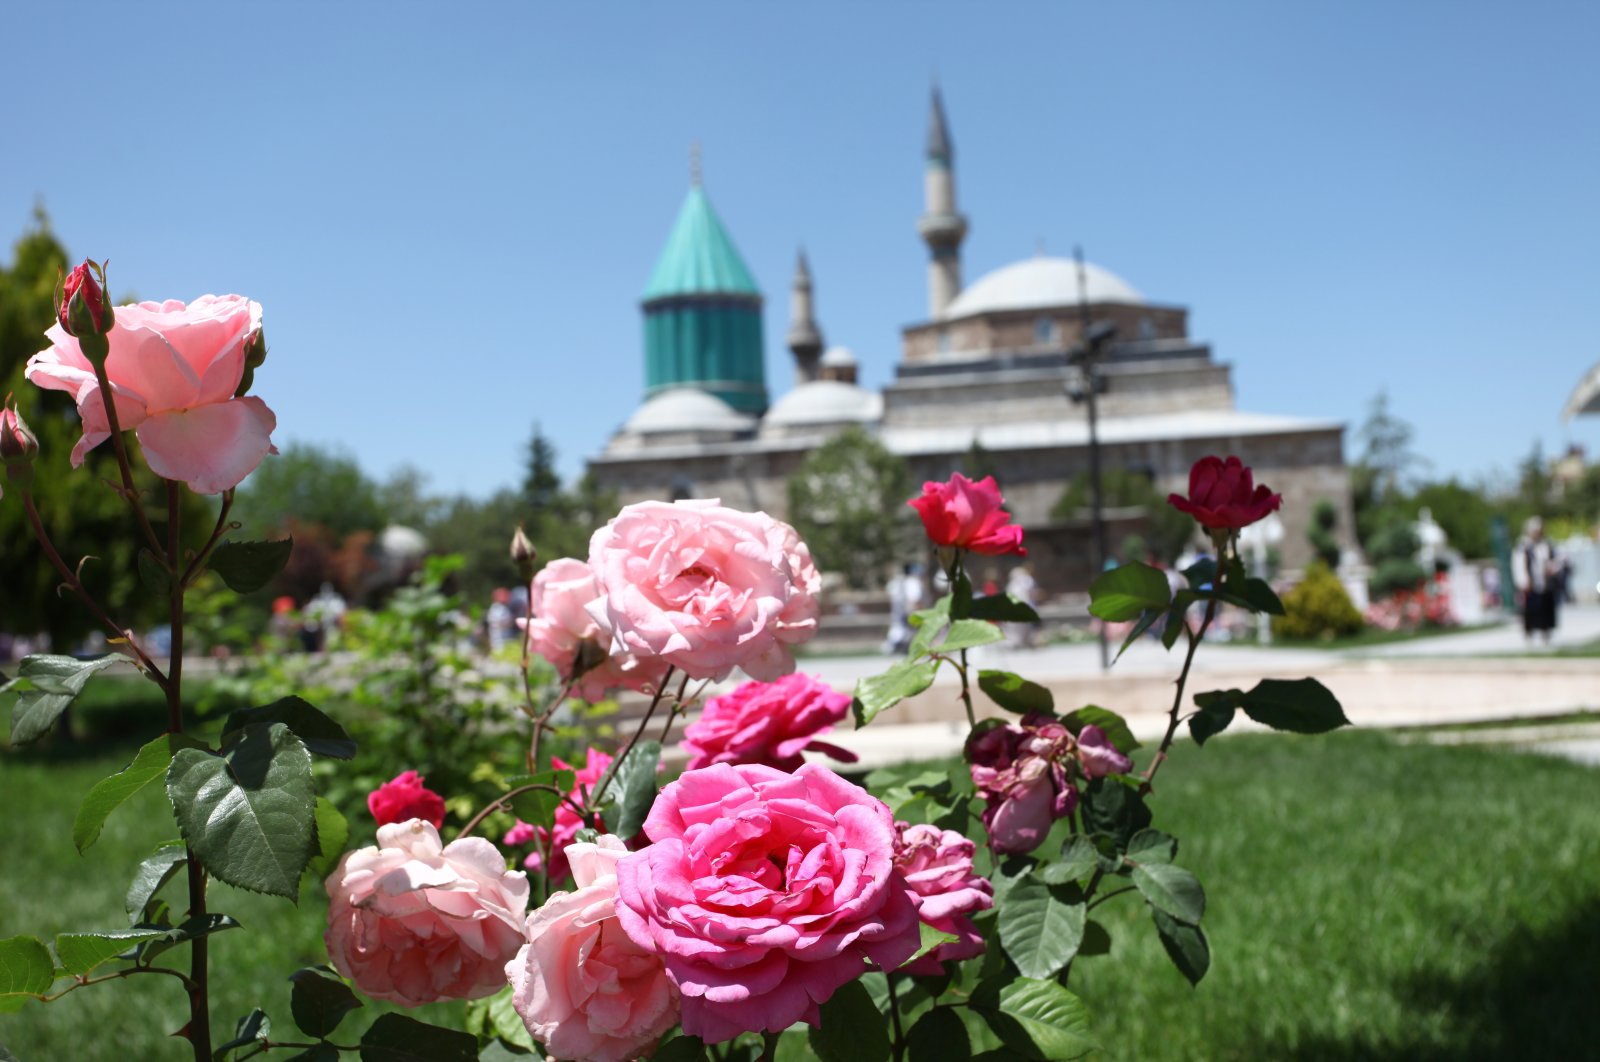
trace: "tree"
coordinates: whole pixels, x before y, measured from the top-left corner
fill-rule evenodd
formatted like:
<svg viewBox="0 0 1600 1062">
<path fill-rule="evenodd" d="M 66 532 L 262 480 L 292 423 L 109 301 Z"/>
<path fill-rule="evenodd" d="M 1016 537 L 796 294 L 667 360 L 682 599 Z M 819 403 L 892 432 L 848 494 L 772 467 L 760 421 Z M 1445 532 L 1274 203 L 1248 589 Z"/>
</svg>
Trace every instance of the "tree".
<svg viewBox="0 0 1600 1062">
<path fill-rule="evenodd" d="M 1411 510 L 1418 513 L 1423 506 L 1429 509 L 1434 519 L 1444 531 L 1451 545 L 1466 558 L 1486 558 L 1492 555 L 1492 525 L 1497 509 L 1482 491 L 1465 485 L 1452 478 L 1447 481 L 1428 483 L 1419 488 L 1411 498 Z"/>
<path fill-rule="evenodd" d="M 1362 454 L 1350 471 L 1352 497 L 1358 536 L 1363 546 L 1370 550 L 1369 540 L 1381 524 L 1389 522 L 1391 514 L 1384 512 L 1402 503 L 1412 470 L 1425 462 L 1411 450 L 1413 430 L 1410 424 L 1392 413 L 1386 392 L 1380 392 L 1371 402 L 1368 417 L 1356 434 L 1363 447 Z"/>
<path fill-rule="evenodd" d="M 349 454 L 312 444 L 298 443 L 287 445 L 275 459 L 264 462 L 238 489 L 233 515 L 250 535 L 265 535 L 285 527 L 289 522 L 324 527 L 338 539 L 357 531 L 377 532 L 389 522 L 379 499 L 379 489 Z"/>
<path fill-rule="evenodd" d="M 905 504 L 911 492 L 911 475 L 906 463 L 863 429 L 852 425 L 813 451 L 787 482 L 788 505 L 791 522 L 809 546 L 820 570 L 841 573 L 851 586 L 861 589 L 878 587 L 894 561 L 909 556 L 913 550 L 909 507 Z"/>
<path fill-rule="evenodd" d="M 115 459 L 109 442 L 89 452 L 81 469 L 70 468 L 69 455 L 82 430 L 73 400 L 63 392 L 46 391 L 24 380 L 27 358 L 49 345 L 43 335 L 55 318 L 54 291 L 70 260 L 41 209 L 37 209 L 32 227 L 15 243 L 10 268 L 0 268 L 0 398 L 14 393 L 21 412 L 39 438 L 40 450 L 32 492 L 41 520 L 60 554 L 71 565 L 92 554 L 80 571 L 88 591 L 119 621 L 140 628 L 157 617 L 155 595 L 139 588 L 136 554 L 143 544 L 128 506 L 102 482 L 119 479 Z M 0 579 L 5 607 L 0 610 L 0 630 L 21 634 L 48 633 L 53 647 L 65 652 L 98 625 L 74 594 L 56 592 L 61 578 L 47 560 L 28 523 L 18 490 L 2 484 L 5 495 L 0 501 Z M 130 457 L 149 517 L 159 534 L 164 534 L 166 511 L 160 480 L 143 465 L 134 436 L 129 435 Z M 181 492 L 185 541 L 198 546 L 214 520 L 215 504 L 185 491 Z"/>
<path fill-rule="evenodd" d="M 561 499 L 562 481 L 556 468 L 557 450 L 548 438 L 542 434 L 540 426 L 537 422 L 528 446 L 527 470 L 524 477 L 523 494 L 528 508 L 537 514 L 557 505 Z"/>
<path fill-rule="evenodd" d="M 1338 507 L 1329 499 L 1321 499 L 1313 506 L 1311 523 L 1308 529 L 1307 536 L 1316 559 L 1326 565 L 1330 572 L 1337 569 L 1342 554 L 1335 532 L 1338 522 Z"/>
</svg>

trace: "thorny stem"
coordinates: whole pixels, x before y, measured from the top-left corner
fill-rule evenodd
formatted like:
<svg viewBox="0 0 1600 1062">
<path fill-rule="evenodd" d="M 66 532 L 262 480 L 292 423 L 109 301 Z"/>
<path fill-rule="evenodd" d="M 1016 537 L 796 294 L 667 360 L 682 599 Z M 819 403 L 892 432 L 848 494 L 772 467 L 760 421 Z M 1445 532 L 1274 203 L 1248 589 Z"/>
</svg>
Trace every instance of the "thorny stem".
<svg viewBox="0 0 1600 1062">
<path fill-rule="evenodd" d="M 186 588 L 202 573 L 212 553 L 229 527 L 227 520 L 234 498 L 234 492 L 231 488 L 223 493 L 220 509 L 215 526 L 207 542 L 192 560 L 183 573 L 181 581 L 182 586 Z"/>
<path fill-rule="evenodd" d="M 596 811 L 620 764 L 625 760 L 642 736 L 662 699 L 675 668 L 670 665 L 658 686 L 647 710 L 641 719 L 639 725 L 625 747 L 610 763 L 592 792 L 586 802 L 591 811 Z"/>
<path fill-rule="evenodd" d="M 554 713 L 572 692 L 576 680 L 569 681 L 563 688 L 560 694 L 543 710 L 535 713 L 532 708 L 533 697 L 528 666 L 528 650 L 525 642 L 523 665 L 523 677 L 525 704 L 525 709 L 533 718 L 533 723 L 526 763 L 528 772 L 532 773 L 538 769 L 538 754 L 544 730 Z"/>
<path fill-rule="evenodd" d="M 25 491 L 22 496 L 25 510 L 31 527 L 47 558 L 66 582 L 67 586 L 77 595 L 115 638 L 126 641 L 152 680 L 165 692 L 169 690 L 169 679 L 139 645 L 129 636 L 129 632 L 118 625 L 88 592 L 74 570 L 66 564 L 55 548 L 43 526 L 31 494 Z"/>
<path fill-rule="evenodd" d="M 1177 680 L 1173 705 L 1169 711 L 1168 725 L 1157 752 L 1145 772 L 1139 791 L 1142 795 L 1151 792 L 1154 775 L 1166 758 L 1178 728 L 1186 683 L 1197 649 L 1216 614 L 1218 600 L 1214 596 L 1208 599 L 1204 616 L 1198 632 L 1189 632 L 1186 625 L 1184 629 L 1187 640 L 1187 651 L 1181 672 Z M 1222 567 L 1219 563 L 1219 582 Z"/>
<path fill-rule="evenodd" d="M 561 802 L 565 803 L 581 816 L 585 815 L 585 809 L 580 805 L 572 801 L 565 792 L 553 785 L 546 783 L 531 783 L 513 789 L 489 802 L 458 832 L 457 839 L 469 836 L 484 819 L 499 807 L 509 807 L 509 801 L 525 793 L 539 791 L 549 792 L 557 796 Z"/>
<path fill-rule="evenodd" d="M 80 988 L 113 980 L 121 979 L 138 974 L 152 973 L 169 975 L 178 979 L 188 987 L 191 980 L 180 971 L 168 967 L 148 966 L 135 966 L 121 969 L 98 977 L 90 977 L 79 974 L 73 983 L 55 994 L 36 997 L 42 1002 L 52 1002 Z"/>
<path fill-rule="evenodd" d="M 119 469 L 123 495 L 133 510 L 149 545 L 158 558 L 162 556 L 162 545 L 140 503 L 140 494 L 135 484 L 116 408 L 113 389 L 109 381 L 106 368 L 107 355 L 96 359 L 89 359 L 94 369 L 107 420 L 109 432 Z M 176 573 L 175 562 L 169 562 L 171 572 Z"/>
<path fill-rule="evenodd" d="M 959 672 L 961 680 L 961 696 L 969 723 L 969 730 L 976 727 L 977 723 L 973 701 L 970 690 L 968 667 L 967 650 L 963 648 L 960 652 L 960 659 Z"/>
<path fill-rule="evenodd" d="M 678 716 L 682 711 L 686 703 L 685 696 L 689 679 L 689 675 L 685 674 L 672 704 L 669 708 L 669 712 L 661 733 L 660 742 L 664 744 L 668 739 L 673 724 Z M 699 689 L 696 694 L 698 697 Z"/>
</svg>

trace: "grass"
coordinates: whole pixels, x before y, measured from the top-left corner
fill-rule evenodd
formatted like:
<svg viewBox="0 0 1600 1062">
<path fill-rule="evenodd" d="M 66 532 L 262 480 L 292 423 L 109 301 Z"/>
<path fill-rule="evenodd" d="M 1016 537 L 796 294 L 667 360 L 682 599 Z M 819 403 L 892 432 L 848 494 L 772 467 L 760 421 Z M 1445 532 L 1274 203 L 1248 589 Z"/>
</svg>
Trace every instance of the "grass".
<svg viewBox="0 0 1600 1062">
<path fill-rule="evenodd" d="M 1214 955 L 1211 974 L 1194 990 L 1169 964 L 1135 895 L 1114 899 L 1095 912 L 1114 937 L 1113 954 L 1079 960 L 1072 987 L 1086 1000 L 1109 1059 L 1402 1059 L 1579 1057 L 1592 1054 L 1600 1029 L 1592 998 L 1600 977 L 1600 817 L 1583 811 L 1600 805 L 1600 773 L 1560 761 L 1491 749 L 1399 744 L 1383 733 L 1349 733 L 1317 738 L 1227 734 L 1200 750 L 1181 742 L 1154 795 L 1157 826 L 1185 839 L 1179 860 L 1199 875 L 1210 897 L 1206 923 Z M 0 937 L 115 926 L 122 920 L 122 896 L 132 863 L 175 832 L 158 789 L 148 790 L 111 817 L 101 841 L 81 858 L 67 839 L 73 810 L 87 785 L 124 765 L 128 749 L 69 759 L 0 758 L 0 805 L 9 809 Z M 179 986 L 151 977 L 83 989 L 55 1003 L 0 1016 L 0 1040 L 21 1059 L 184 1059 L 188 1053 L 167 1035 L 186 1020 Z M 237 917 L 245 927 L 216 936 L 214 1023 L 221 1029 L 258 1004 L 288 1031 L 288 973 L 324 960 L 322 890 L 310 882 L 300 906 L 213 885 L 212 907 Z M 352 1043 L 378 1009 L 369 1005 L 337 1039 Z M 461 1004 L 449 1004 L 426 1018 L 457 1024 Z"/>
</svg>

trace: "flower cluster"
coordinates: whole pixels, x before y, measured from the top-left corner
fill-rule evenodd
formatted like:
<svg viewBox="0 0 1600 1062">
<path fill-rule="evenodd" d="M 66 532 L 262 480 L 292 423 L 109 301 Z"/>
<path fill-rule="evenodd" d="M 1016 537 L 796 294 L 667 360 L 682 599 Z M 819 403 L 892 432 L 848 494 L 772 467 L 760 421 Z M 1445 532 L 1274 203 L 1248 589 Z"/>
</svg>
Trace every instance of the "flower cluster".
<svg viewBox="0 0 1600 1062">
<path fill-rule="evenodd" d="M 1099 727 L 1085 724 L 1076 736 L 1055 716 L 1032 712 L 1017 723 L 1005 723 L 977 732 L 966 748 L 971 776 L 986 804 L 983 817 L 992 849 L 1004 853 L 1030 852 L 1041 844 L 1055 820 L 1071 815 L 1080 800 L 1075 778 L 1090 779 L 1131 770 L 1131 761 L 1117 750 Z"/>
<path fill-rule="evenodd" d="M 816 738 L 846 716 L 852 700 L 816 678 L 798 672 L 769 683 L 751 681 L 722 696 L 710 700 L 697 721 L 686 729 L 682 745 L 690 757 L 690 770 L 718 763 L 763 764 L 781 770 L 793 771 L 804 763 L 803 751 L 821 752 L 843 762 L 856 762 L 856 754 Z"/>
</svg>

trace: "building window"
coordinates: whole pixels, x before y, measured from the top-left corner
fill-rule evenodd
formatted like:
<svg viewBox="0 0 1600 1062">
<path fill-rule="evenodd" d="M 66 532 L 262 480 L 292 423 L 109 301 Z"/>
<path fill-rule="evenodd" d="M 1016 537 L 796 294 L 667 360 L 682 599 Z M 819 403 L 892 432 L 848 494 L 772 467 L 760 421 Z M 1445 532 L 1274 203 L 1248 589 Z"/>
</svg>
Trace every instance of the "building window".
<svg viewBox="0 0 1600 1062">
<path fill-rule="evenodd" d="M 1053 344 L 1057 339 L 1057 331 L 1056 322 L 1051 318 L 1042 316 L 1037 318 L 1034 323 L 1034 333 L 1035 345 L 1042 346 Z"/>
<path fill-rule="evenodd" d="M 1151 340 L 1157 338 L 1157 328 L 1153 319 L 1147 315 L 1140 318 L 1139 327 L 1139 334 L 1141 339 L 1146 340 Z"/>
<path fill-rule="evenodd" d="M 952 348 L 952 342 L 949 333 L 945 330 L 941 329 L 937 334 L 937 352 L 940 354 L 947 354 L 951 352 Z"/>
</svg>

